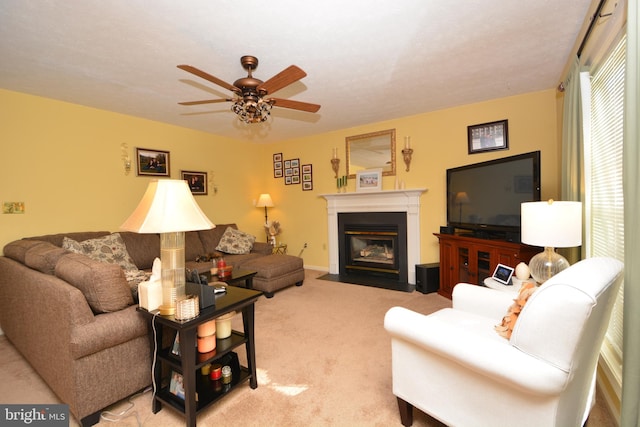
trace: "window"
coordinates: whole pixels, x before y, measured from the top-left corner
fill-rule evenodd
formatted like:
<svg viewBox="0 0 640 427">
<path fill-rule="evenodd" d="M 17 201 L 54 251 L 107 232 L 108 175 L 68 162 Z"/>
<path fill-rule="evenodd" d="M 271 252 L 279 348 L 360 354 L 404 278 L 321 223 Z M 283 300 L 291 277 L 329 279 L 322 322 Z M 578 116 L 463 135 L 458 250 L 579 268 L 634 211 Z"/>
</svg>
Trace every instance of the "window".
<svg viewBox="0 0 640 427">
<path fill-rule="evenodd" d="M 587 257 L 608 256 L 624 261 L 624 210 L 623 187 L 623 129 L 626 37 L 623 37 L 593 73 L 590 86 L 591 96 L 590 120 L 585 120 L 589 128 L 584 134 L 590 133 L 590 138 L 585 138 L 586 238 Z M 613 385 L 621 386 L 622 375 L 623 288 L 621 286 L 603 346 L 602 353 L 604 361 L 614 378 Z M 619 398 L 621 390 L 616 390 Z"/>
</svg>

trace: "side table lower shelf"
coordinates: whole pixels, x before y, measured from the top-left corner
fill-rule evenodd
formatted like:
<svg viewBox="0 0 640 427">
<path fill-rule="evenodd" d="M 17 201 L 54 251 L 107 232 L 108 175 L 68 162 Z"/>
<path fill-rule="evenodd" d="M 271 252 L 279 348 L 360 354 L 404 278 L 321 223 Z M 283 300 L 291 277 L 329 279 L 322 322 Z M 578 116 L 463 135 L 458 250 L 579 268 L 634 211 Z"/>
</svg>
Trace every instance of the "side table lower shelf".
<svg viewBox="0 0 640 427">
<path fill-rule="evenodd" d="M 250 377 L 249 371 L 246 367 L 240 366 L 239 371 L 233 373 L 233 378 L 230 384 L 223 384 L 222 379 L 216 380 L 211 380 L 208 375 L 199 375 L 196 379 L 196 390 L 197 394 L 196 413 L 224 397 L 238 386 L 247 381 Z M 181 413 L 185 413 L 185 404 L 184 400 L 176 396 L 169 391 L 168 385 L 158 391 L 155 397 L 156 399 Z"/>
</svg>

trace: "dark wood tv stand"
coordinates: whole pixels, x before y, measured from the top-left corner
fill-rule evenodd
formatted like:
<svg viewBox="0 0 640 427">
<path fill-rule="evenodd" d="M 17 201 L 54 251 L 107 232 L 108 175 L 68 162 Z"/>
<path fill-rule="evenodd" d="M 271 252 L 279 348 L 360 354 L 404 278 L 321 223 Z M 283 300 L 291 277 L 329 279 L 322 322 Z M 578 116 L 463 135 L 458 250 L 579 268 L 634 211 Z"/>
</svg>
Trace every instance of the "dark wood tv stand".
<svg viewBox="0 0 640 427">
<path fill-rule="evenodd" d="M 542 251 L 542 248 L 535 247 L 503 240 L 483 239 L 466 235 L 433 233 L 439 239 L 440 251 L 440 281 L 439 294 L 451 299 L 453 288 L 456 284 L 462 282 L 479 285 L 483 283 L 484 279 L 491 276 L 498 263 L 513 267 L 522 262 L 528 263 L 533 256 Z"/>
</svg>

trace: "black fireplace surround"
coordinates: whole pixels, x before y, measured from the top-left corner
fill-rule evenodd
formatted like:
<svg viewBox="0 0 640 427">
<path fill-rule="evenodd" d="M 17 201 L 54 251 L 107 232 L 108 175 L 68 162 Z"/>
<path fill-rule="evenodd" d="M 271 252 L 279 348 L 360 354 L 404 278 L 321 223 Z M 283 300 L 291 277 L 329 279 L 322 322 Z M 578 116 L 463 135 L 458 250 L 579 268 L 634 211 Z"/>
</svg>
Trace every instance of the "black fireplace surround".
<svg viewBox="0 0 640 427">
<path fill-rule="evenodd" d="M 407 212 L 360 212 L 356 213 L 338 213 L 339 281 L 381 287 L 397 290 L 411 291 L 408 281 L 407 248 Z"/>
</svg>

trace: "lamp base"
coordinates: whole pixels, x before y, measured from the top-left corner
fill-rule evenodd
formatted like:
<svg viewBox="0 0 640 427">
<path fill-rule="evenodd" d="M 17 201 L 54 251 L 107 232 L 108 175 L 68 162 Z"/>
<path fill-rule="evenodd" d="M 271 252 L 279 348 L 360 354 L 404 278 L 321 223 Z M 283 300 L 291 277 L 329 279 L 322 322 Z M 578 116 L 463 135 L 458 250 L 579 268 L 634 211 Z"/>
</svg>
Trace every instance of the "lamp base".
<svg viewBox="0 0 640 427">
<path fill-rule="evenodd" d="M 185 297 L 185 284 L 186 280 L 185 267 L 185 232 L 160 233 L 161 265 L 162 305 L 159 307 L 161 315 L 175 315 L 176 309 L 176 302 Z"/>
<path fill-rule="evenodd" d="M 162 306 L 158 307 L 159 310 L 159 314 L 163 316 L 171 316 L 175 315 L 176 310 L 176 306 L 169 306 L 161 305 Z"/>
<path fill-rule="evenodd" d="M 549 247 L 545 247 L 544 251 L 532 257 L 529 263 L 532 278 L 541 285 L 543 283 L 556 274 L 570 266 L 569 262 L 561 255 L 555 252 L 554 248 Z"/>
</svg>

